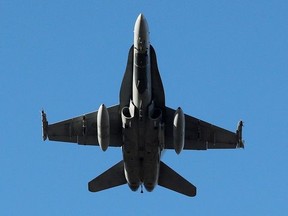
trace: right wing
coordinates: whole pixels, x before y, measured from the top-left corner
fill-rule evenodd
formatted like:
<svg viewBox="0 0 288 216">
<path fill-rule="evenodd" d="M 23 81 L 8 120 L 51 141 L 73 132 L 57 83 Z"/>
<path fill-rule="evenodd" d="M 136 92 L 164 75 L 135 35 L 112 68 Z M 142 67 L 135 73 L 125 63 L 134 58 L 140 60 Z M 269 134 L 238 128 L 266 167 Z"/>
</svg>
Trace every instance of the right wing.
<svg viewBox="0 0 288 216">
<path fill-rule="evenodd" d="M 245 148 L 242 140 L 242 129 L 243 123 L 241 120 L 239 123 L 238 128 L 236 132 L 232 132 L 209 123 L 193 117 L 185 114 L 185 142 L 184 149 L 189 150 L 196 150 L 219 149 L 224 149 Z M 166 117 L 166 121 L 165 122 L 166 126 L 165 137 L 165 149 L 174 149 L 173 138 L 173 122 L 175 111 L 173 109 L 166 107 L 165 113 Z"/>
<path fill-rule="evenodd" d="M 97 111 L 87 114 L 49 125 L 46 118 L 46 114 L 42 110 L 43 135 L 43 139 L 46 140 L 47 138 L 52 141 L 56 141 L 76 143 L 84 145 L 99 145 L 97 135 Z M 119 105 L 118 105 L 107 108 L 109 114 L 110 126 L 110 141 L 109 146 L 119 147 L 122 146 L 122 142 L 121 121 L 119 113 Z"/>
</svg>

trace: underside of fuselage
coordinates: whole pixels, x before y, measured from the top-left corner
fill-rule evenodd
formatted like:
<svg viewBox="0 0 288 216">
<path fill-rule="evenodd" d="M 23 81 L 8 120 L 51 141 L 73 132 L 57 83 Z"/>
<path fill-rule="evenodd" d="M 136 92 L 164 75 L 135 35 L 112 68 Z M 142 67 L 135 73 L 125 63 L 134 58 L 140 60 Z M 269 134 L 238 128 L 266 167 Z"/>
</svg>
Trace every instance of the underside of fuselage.
<svg viewBox="0 0 288 216">
<path fill-rule="evenodd" d="M 134 57 L 135 48 L 132 46 L 129 52 L 126 70 L 123 79 L 120 92 L 120 104 L 123 133 L 123 144 L 122 149 L 124 165 L 125 177 L 131 189 L 135 192 L 142 183 L 148 191 L 152 191 L 157 183 L 158 182 L 159 172 L 160 156 L 164 143 L 164 130 L 162 118 L 162 111 L 165 106 L 165 99 L 163 86 L 158 69 L 155 52 L 152 46 L 150 46 L 149 52 L 149 64 L 145 65 L 135 64 Z M 137 101 L 138 105 L 134 102 L 135 95 L 137 95 Z M 144 85 L 140 83 L 144 81 Z M 143 85 L 146 88 L 143 90 Z"/>
</svg>

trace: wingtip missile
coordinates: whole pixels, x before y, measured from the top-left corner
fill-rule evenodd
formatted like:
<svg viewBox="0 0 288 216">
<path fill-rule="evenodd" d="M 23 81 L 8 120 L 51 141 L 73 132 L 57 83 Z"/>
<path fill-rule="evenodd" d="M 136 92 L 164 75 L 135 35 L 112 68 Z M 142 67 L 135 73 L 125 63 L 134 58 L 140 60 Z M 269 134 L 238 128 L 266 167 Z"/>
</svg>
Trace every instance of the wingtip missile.
<svg viewBox="0 0 288 216">
<path fill-rule="evenodd" d="M 238 146 L 236 147 L 241 148 L 245 149 L 244 148 L 244 142 L 242 138 L 242 129 L 244 125 L 243 121 L 241 119 L 238 124 L 236 133 L 237 135 L 238 142 Z"/>
<path fill-rule="evenodd" d="M 43 109 L 41 113 L 42 115 L 42 133 L 43 141 L 45 141 L 47 139 L 48 135 L 48 123 L 47 119 L 46 114 Z"/>
</svg>

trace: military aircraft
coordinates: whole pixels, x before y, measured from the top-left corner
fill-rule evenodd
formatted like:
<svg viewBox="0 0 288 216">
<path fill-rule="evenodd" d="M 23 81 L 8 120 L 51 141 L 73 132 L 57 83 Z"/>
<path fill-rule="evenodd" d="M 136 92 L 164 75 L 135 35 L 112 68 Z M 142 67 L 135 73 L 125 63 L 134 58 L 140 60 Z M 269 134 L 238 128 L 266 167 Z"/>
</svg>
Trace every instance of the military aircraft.
<svg viewBox="0 0 288 216">
<path fill-rule="evenodd" d="M 162 151 L 168 149 L 174 149 L 178 155 L 183 150 L 231 149 L 244 147 L 242 136 L 243 121 L 238 122 L 238 127 L 235 133 L 221 128 L 188 115 L 184 114 L 180 107 L 175 110 L 166 106 L 163 86 L 158 69 L 155 51 L 150 42 L 148 24 L 144 15 L 140 14 L 136 21 L 134 29 L 134 43 L 130 49 L 126 69 L 120 91 L 120 104 L 106 108 L 103 103 L 97 111 L 52 124 L 48 124 L 46 113 L 42 111 L 43 140 L 58 141 L 76 143 L 83 145 L 99 145 L 104 152 L 109 146 L 122 148 L 123 159 L 115 165 L 88 183 L 89 191 L 96 192 L 128 183 L 132 191 L 137 191 L 140 186 L 143 193 L 143 185 L 149 193 L 158 185 L 188 196 L 196 196 L 196 187 L 181 176 L 160 160 Z"/>
</svg>

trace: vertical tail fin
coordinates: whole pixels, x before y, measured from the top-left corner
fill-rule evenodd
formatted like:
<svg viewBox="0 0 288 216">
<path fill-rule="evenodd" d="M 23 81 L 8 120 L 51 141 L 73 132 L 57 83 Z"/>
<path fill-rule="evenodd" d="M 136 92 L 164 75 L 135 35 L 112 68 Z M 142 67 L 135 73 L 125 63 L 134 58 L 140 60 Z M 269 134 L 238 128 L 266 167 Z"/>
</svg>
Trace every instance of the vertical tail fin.
<svg viewBox="0 0 288 216">
<path fill-rule="evenodd" d="M 94 192 L 96 192 L 114 187 L 122 185 L 127 183 L 124 172 L 124 164 L 123 160 L 118 163 L 100 175 L 92 180 L 88 183 L 88 187 L 89 191 Z"/>
<path fill-rule="evenodd" d="M 161 186 L 177 192 L 191 197 L 196 196 L 196 187 L 181 176 L 161 161 L 160 163 L 160 167 L 158 185 L 160 185 Z"/>
</svg>

